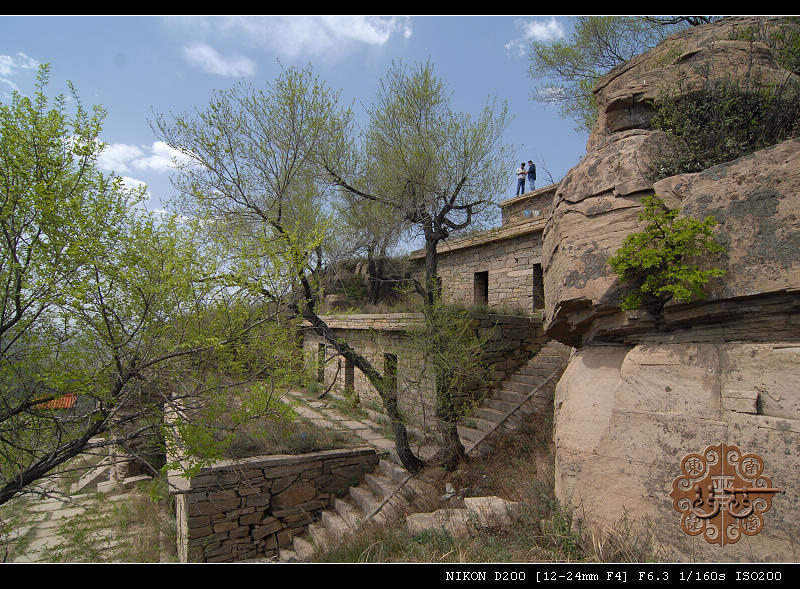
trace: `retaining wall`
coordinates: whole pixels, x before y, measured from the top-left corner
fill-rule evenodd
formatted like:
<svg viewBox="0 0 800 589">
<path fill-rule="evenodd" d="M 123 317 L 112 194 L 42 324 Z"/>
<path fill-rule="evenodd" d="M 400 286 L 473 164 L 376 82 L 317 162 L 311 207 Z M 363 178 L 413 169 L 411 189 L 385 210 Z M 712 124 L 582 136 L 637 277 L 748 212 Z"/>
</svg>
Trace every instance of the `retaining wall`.
<svg viewBox="0 0 800 589">
<path fill-rule="evenodd" d="M 169 479 L 176 502 L 179 558 L 181 562 L 231 562 L 277 555 L 278 547 L 289 547 L 293 536 L 304 532 L 308 524 L 316 520 L 320 511 L 332 507 L 334 498 L 363 480 L 365 473 L 374 469 L 378 462 L 376 450 L 364 448 L 321 451 L 295 456 L 284 455 L 262 456 L 230 461 L 222 461 L 204 469 L 195 477 L 188 479 L 172 474 Z"/>
</svg>

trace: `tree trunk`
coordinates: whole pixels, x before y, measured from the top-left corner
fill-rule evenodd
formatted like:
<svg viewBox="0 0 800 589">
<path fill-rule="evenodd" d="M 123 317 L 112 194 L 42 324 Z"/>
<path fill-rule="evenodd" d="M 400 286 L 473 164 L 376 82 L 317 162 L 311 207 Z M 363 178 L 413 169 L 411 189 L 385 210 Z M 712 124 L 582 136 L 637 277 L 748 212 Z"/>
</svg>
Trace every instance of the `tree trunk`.
<svg viewBox="0 0 800 589">
<path fill-rule="evenodd" d="M 379 256 L 376 258 L 372 251 L 368 251 L 367 278 L 367 288 L 368 300 L 370 304 L 375 305 L 378 303 L 383 293 L 385 262 L 385 256 Z"/>
<path fill-rule="evenodd" d="M 378 373 L 368 360 L 354 350 L 345 342 L 340 341 L 325 322 L 307 306 L 303 309 L 303 317 L 310 322 L 315 331 L 329 342 L 339 354 L 349 361 L 365 375 L 378 392 L 392 424 L 398 456 L 405 468 L 414 474 L 423 468 L 425 463 L 412 453 L 405 424 L 397 402 L 396 393 L 389 384 L 387 378 Z"/>
<path fill-rule="evenodd" d="M 451 470 L 466 457 L 465 450 L 457 430 L 458 415 L 453 403 L 448 384 L 449 380 L 441 367 L 437 366 L 435 378 L 436 412 L 437 427 L 441 437 L 441 445 L 440 449 L 431 461 Z M 425 282 L 426 296 L 424 312 L 428 323 L 433 323 L 433 306 L 441 301 L 441 281 L 438 275 L 437 247 L 439 238 L 426 234 Z M 446 346 L 447 342 L 435 342 L 433 346 Z M 429 336 L 435 339 L 439 338 L 439 333 L 433 333 Z"/>
<path fill-rule="evenodd" d="M 466 453 L 457 430 L 458 415 L 449 391 L 445 375 L 440 372 L 436 376 L 436 415 L 437 425 L 441 438 L 441 447 L 431 461 L 451 471 L 466 458 Z"/>
</svg>

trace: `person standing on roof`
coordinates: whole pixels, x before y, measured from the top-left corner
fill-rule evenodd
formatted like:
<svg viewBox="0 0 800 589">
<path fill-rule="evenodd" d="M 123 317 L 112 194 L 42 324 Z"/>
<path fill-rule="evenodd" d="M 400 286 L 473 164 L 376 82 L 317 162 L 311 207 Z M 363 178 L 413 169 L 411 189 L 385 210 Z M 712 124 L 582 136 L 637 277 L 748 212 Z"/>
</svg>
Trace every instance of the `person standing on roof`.
<svg viewBox="0 0 800 589">
<path fill-rule="evenodd" d="M 520 169 L 517 170 L 517 175 L 518 179 L 516 196 L 524 193 L 526 173 L 524 161 L 521 165 Z"/>
<path fill-rule="evenodd" d="M 535 164 L 529 159 L 528 164 L 527 177 L 529 186 L 528 190 L 531 191 L 535 189 L 536 171 Z"/>
</svg>

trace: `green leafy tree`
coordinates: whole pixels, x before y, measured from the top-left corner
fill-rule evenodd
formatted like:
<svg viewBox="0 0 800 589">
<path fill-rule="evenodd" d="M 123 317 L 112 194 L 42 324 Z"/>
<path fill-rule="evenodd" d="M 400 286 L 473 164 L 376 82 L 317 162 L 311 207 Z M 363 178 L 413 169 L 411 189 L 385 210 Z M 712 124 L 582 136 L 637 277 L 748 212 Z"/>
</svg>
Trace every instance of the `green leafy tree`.
<svg viewBox="0 0 800 589">
<path fill-rule="evenodd" d="M 220 373 L 241 381 L 266 373 L 273 359 L 258 332 L 264 319 L 253 296 L 215 278 L 222 261 L 214 251 L 203 247 L 190 226 L 145 214 L 139 206 L 145 190 L 127 190 L 119 177 L 102 175 L 96 164 L 104 145 L 100 138 L 105 112 L 99 106 L 87 113 L 73 89 L 74 112 L 68 112 L 63 95 L 51 101 L 46 94 L 49 66 L 42 66 L 33 99 L 14 93 L 9 104 L 0 104 L 0 378 L 0 504 L 25 491 L 82 452 L 110 445 L 124 447 L 154 474 L 163 461 L 164 441 L 191 418 L 179 416 L 166 428 L 162 419 L 165 406 L 193 404 L 212 422 L 207 399 L 227 386 Z M 76 406 L 69 410 L 57 409 L 47 403 L 74 397 Z M 158 455 L 152 458 L 146 448 L 155 448 Z"/>
<path fill-rule="evenodd" d="M 350 110 L 340 107 L 337 95 L 307 69 L 287 68 L 264 90 L 256 90 L 244 83 L 214 95 L 207 108 L 192 115 L 157 116 L 152 127 L 164 141 L 187 156 L 173 182 L 181 194 L 174 204 L 181 211 L 200 219 L 215 250 L 226 256 L 230 282 L 261 294 L 278 308 L 306 321 L 341 355 L 359 369 L 379 392 L 388 415 L 392 418 L 399 457 L 412 470 L 418 470 L 422 463 L 414 461 L 396 396 L 391 392 L 390 377 L 380 372 L 364 357 L 333 332 L 317 312 L 324 257 L 321 252 L 331 219 L 323 207 L 331 193 L 318 155 L 346 147 L 345 132 L 350 119 Z"/>
<path fill-rule="evenodd" d="M 423 300 L 423 311 L 427 324 L 435 326 L 437 302 L 441 299 L 437 249 L 440 242 L 475 226 L 494 212 L 494 198 L 508 183 L 508 162 L 512 160 L 509 149 L 502 141 L 502 135 L 511 120 L 505 105 L 499 107 L 491 100 L 477 117 L 453 110 L 445 82 L 436 76 L 431 63 L 419 64 L 411 68 L 395 62 L 382 80 L 376 99 L 368 109 L 369 123 L 362 134 L 349 137 L 349 142 L 323 155 L 322 163 L 332 182 L 351 197 L 379 204 L 425 241 L 425 276 L 413 283 Z M 441 436 L 441 449 L 435 461 L 448 465 L 456 464 L 465 455 L 456 427 L 456 411 L 452 403 L 451 381 L 442 369 L 436 379 L 437 423 Z M 410 457 L 403 462 L 413 470 L 419 467 L 419 459 Z"/>
<path fill-rule="evenodd" d="M 627 235 L 620 249 L 607 261 L 621 281 L 631 286 L 631 291 L 622 299 L 621 309 L 644 308 L 658 318 L 662 318 L 664 305 L 671 300 L 687 302 L 704 298 L 706 285 L 711 278 L 722 276 L 725 270 L 717 268 L 701 269 L 700 263 L 711 255 L 721 253 L 724 248 L 714 240 L 713 232 L 717 222 L 710 215 L 701 221 L 689 218 L 679 218 L 679 210 L 666 208 L 662 200 L 655 196 L 642 198 L 644 208 L 638 219 L 647 223 L 643 231 Z"/>
</svg>

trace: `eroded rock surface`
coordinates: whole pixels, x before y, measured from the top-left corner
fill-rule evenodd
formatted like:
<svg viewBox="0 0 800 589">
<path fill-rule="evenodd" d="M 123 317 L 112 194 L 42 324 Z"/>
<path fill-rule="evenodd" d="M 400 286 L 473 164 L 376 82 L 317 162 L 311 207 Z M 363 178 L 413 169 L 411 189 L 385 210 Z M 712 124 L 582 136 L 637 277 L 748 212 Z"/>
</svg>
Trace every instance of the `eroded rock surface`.
<svg viewBox="0 0 800 589">
<path fill-rule="evenodd" d="M 724 548 L 685 535 L 669 495 L 683 456 L 722 442 L 762 455 L 774 485 L 787 489 L 800 488 L 800 140 L 791 140 L 698 173 L 669 177 L 654 183 L 647 180 L 650 153 L 671 143 L 667 135 L 647 128 L 653 113 L 649 104 L 669 83 L 690 89 L 706 76 L 739 77 L 750 71 L 751 79 L 773 84 L 794 76 L 780 67 L 767 45 L 738 40 L 737 30 L 754 25 L 774 26 L 775 21 L 745 17 L 693 28 L 611 72 L 595 87 L 600 113 L 584 158 L 559 184 L 544 234 L 542 259 L 545 275 L 545 327 L 550 337 L 578 348 L 556 390 L 556 477 L 558 498 L 575 508 L 578 516 L 613 524 L 625 511 L 637 521 L 649 520 L 667 560 L 798 560 L 800 552 L 791 536 L 800 525 L 798 498 L 789 493 L 775 497 L 761 533 Z M 654 193 L 693 219 L 713 215 L 719 223 L 716 234 L 726 253 L 704 261 L 726 271 L 710 285 L 708 299 L 692 304 L 667 304 L 661 324 L 644 312 L 623 312 L 618 307 L 625 290 L 607 263 L 628 234 L 639 229 L 640 198 Z"/>
</svg>

